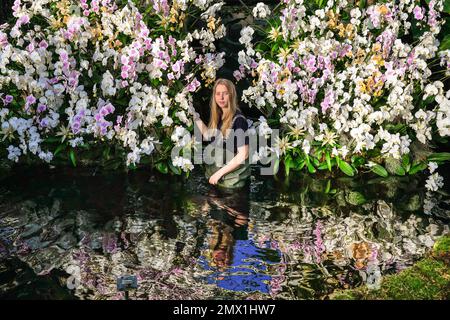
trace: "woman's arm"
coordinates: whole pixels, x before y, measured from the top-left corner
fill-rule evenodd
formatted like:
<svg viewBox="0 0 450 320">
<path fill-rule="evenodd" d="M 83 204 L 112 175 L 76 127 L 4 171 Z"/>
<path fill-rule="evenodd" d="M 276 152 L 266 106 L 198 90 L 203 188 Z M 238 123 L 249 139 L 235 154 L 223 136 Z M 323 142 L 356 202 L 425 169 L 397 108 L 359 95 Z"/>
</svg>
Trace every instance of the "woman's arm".
<svg viewBox="0 0 450 320">
<path fill-rule="evenodd" d="M 249 155 L 249 145 L 247 144 L 238 148 L 238 152 L 236 155 L 230 162 L 220 169 L 210 177 L 209 182 L 211 184 L 217 184 L 221 177 L 228 173 L 233 171 L 234 170 L 240 165 L 245 162 Z"/>
<path fill-rule="evenodd" d="M 208 129 L 208 128 L 205 124 L 200 118 L 199 114 L 196 112 L 194 112 L 194 116 L 193 114 L 195 124 L 196 124 L 200 131 L 204 139 L 208 139 L 207 135 Z"/>
</svg>

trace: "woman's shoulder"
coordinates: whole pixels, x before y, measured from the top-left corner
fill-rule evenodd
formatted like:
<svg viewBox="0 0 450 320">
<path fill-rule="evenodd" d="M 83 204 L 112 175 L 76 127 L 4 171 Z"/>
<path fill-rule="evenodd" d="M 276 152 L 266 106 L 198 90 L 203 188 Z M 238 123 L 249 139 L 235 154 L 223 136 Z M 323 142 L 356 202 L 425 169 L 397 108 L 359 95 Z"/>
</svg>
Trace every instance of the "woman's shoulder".
<svg viewBox="0 0 450 320">
<path fill-rule="evenodd" d="M 233 120 L 236 120 L 241 119 L 246 120 L 246 118 L 244 114 L 239 110 L 237 112 L 236 110 L 235 116 L 234 114 Z"/>
<path fill-rule="evenodd" d="M 247 120 L 245 116 L 242 112 L 238 111 L 234 116 L 233 123 L 233 127 L 235 130 L 240 128 L 241 129 L 246 130 L 248 129 L 248 125 Z"/>
</svg>

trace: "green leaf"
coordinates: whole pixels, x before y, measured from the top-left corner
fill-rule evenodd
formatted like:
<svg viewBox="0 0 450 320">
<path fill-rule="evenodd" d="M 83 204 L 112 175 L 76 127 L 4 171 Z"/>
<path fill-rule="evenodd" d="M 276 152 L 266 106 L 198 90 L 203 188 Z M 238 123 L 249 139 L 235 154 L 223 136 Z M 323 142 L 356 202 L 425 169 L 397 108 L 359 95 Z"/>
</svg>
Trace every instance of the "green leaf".
<svg viewBox="0 0 450 320">
<path fill-rule="evenodd" d="M 105 161 L 104 165 L 103 165 L 105 169 L 110 170 L 116 170 L 121 165 L 121 161 L 117 159 L 112 159 Z"/>
<path fill-rule="evenodd" d="M 341 159 L 337 156 L 335 157 L 336 161 L 337 164 L 339 168 L 340 167 L 340 163 Z"/>
<path fill-rule="evenodd" d="M 313 157 L 312 158 L 312 162 L 316 167 L 320 165 L 320 162 L 317 158 Z"/>
<path fill-rule="evenodd" d="M 330 155 L 328 150 L 325 155 L 326 159 L 326 163 L 329 171 L 331 172 L 331 160 Z"/>
<path fill-rule="evenodd" d="M 364 157 L 356 156 L 352 156 L 351 161 L 352 161 L 352 165 L 357 168 L 363 165 L 366 161 Z"/>
<path fill-rule="evenodd" d="M 439 50 L 441 51 L 450 49 L 450 35 L 446 35 L 445 37 L 440 44 Z"/>
<path fill-rule="evenodd" d="M 286 176 L 289 176 L 290 170 L 290 168 L 293 168 L 294 166 L 292 158 L 289 156 L 288 155 L 285 159 L 284 163 L 285 167 L 285 172 Z"/>
<path fill-rule="evenodd" d="M 410 172 L 409 171 L 411 167 L 410 160 L 410 158 L 409 154 L 405 154 L 404 156 L 403 154 L 402 161 L 402 166 L 405 170 L 406 172 Z"/>
<path fill-rule="evenodd" d="M 278 173 L 280 160 L 279 158 L 276 158 L 274 165 L 274 175 L 276 175 Z"/>
<path fill-rule="evenodd" d="M 434 153 L 428 156 L 428 161 L 450 161 L 450 153 L 443 152 L 441 153 Z"/>
<path fill-rule="evenodd" d="M 173 161 L 169 161 L 168 163 L 169 167 L 173 173 L 177 175 L 181 175 L 182 172 L 180 167 L 175 167 L 172 162 Z"/>
<path fill-rule="evenodd" d="M 398 124 L 387 124 L 386 127 L 387 130 L 392 133 L 404 133 L 406 129 L 407 126 L 404 124 L 400 123 Z M 434 99 L 433 96 L 432 99 Z"/>
<path fill-rule="evenodd" d="M 306 155 L 305 160 L 306 160 L 306 164 L 307 168 L 310 173 L 315 173 L 316 171 L 316 170 L 312 164 L 311 163 L 309 155 Z"/>
<path fill-rule="evenodd" d="M 302 170 L 305 165 L 305 160 L 299 157 L 298 156 L 295 160 L 295 170 Z"/>
<path fill-rule="evenodd" d="M 410 175 L 413 175 L 417 173 L 418 172 L 425 170 L 427 167 L 428 166 L 426 162 L 423 162 L 416 164 L 412 166 L 409 172 Z"/>
<path fill-rule="evenodd" d="M 450 15 L 450 1 L 444 1 L 444 7 L 443 11 L 448 14 Z"/>
<path fill-rule="evenodd" d="M 385 160 L 384 166 L 388 173 L 393 175 L 395 175 L 393 174 L 402 176 L 406 174 L 406 172 L 402 165 L 402 163 L 400 159 L 396 159 L 392 157 L 387 157 Z"/>
<path fill-rule="evenodd" d="M 398 166 L 396 169 L 395 174 L 400 176 L 404 176 L 406 174 L 406 170 L 401 166 Z"/>
<path fill-rule="evenodd" d="M 156 166 L 157 170 L 164 174 L 167 174 L 168 172 L 168 168 L 167 164 L 163 162 L 160 162 L 156 164 Z"/>
<path fill-rule="evenodd" d="M 308 171 L 311 173 L 315 173 L 317 171 L 311 163 L 311 162 L 308 161 L 307 164 Z"/>
<path fill-rule="evenodd" d="M 277 50 L 279 46 L 277 42 L 276 44 L 274 44 L 271 50 L 272 56 L 276 50 Z"/>
<path fill-rule="evenodd" d="M 60 145 L 56 148 L 56 149 L 54 153 L 54 157 L 55 156 L 60 152 L 66 148 L 66 145 L 64 144 Z"/>
<path fill-rule="evenodd" d="M 316 158 L 320 159 L 321 158 L 323 153 L 324 153 L 324 150 L 322 149 L 318 149 L 320 150 L 317 150 L 316 154 Z"/>
<path fill-rule="evenodd" d="M 318 170 L 323 170 L 328 169 L 328 166 L 325 160 L 324 162 L 323 162 L 318 166 L 317 167 Z"/>
<path fill-rule="evenodd" d="M 366 201 L 365 197 L 360 193 L 355 191 L 350 191 L 346 196 L 346 201 L 351 204 L 354 205 L 360 205 L 365 203 Z"/>
<path fill-rule="evenodd" d="M 434 96 L 430 96 L 425 99 L 421 100 L 421 102 L 420 103 L 422 108 L 424 108 L 429 105 L 435 101 L 435 96 L 433 95 Z"/>
<path fill-rule="evenodd" d="M 73 149 L 71 149 L 69 153 L 69 156 L 72 163 L 75 168 L 76 166 L 76 160 L 75 153 Z"/>
<path fill-rule="evenodd" d="M 355 172 L 355 171 L 350 164 L 343 160 L 340 160 L 338 164 L 339 167 L 342 172 L 349 176 L 354 176 Z"/>
<path fill-rule="evenodd" d="M 327 180 L 327 184 L 325 189 L 325 193 L 328 194 L 330 192 L 331 188 L 331 180 Z"/>
<path fill-rule="evenodd" d="M 382 166 L 378 164 L 377 164 L 372 167 L 371 166 L 371 171 L 375 173 L 380 176 L 384 177 L 388 177 L 389 174 L 388 173 L 386 169 Z"/>
<path fill-rule="evenodd" d="M 108 159 L 109 159 L 110 150 L 110 146 L 108 146 L 104 149 L 103 154 L 103 159 L 107 160 Z"/>
<path fill-rule="evenodd" d="M 320 7 L 318 8 L 322 8 L 324 5 L 324 1 L 326 0 L 316 0 L 316 4 Z"/>
<path fill-rule="evenodd" d="M 45 142 L 50 143 L 57 142 L 61 142 L 61 138 L 59 137 L 49 137 L 45 139 Z"/>
</svg>

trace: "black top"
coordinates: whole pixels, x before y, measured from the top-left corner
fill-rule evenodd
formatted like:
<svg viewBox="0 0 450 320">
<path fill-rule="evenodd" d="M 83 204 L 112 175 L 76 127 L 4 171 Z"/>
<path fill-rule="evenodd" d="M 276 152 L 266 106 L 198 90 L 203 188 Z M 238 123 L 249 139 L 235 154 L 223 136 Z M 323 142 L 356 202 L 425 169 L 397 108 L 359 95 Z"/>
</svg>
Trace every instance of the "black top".
<svg viewBox="0 0 450 320">
<path fill-rule="evenodd" d="M 233 121 L 234 119 L 232 130 L 227 138 L 223 141 L 223 148 L 227 148 L 226 142 L 230 139 L 234 139 L 234 146 L 233 150 L 229 149 L 231 151 L 236 155 L 238 151 L 238 148 L 244 145 L 249 145 L 249 138 L 247 133 L 248 127 L 247 119 L 245 117 L 242 113 L 238 111 L 234 116 Z M 222 125 L 222 120 L 220 120 L 218 124 L 218 130 L 220 130 Z M 213 142 L 215 141 L 215 137 L 212 137 L 211 140 Z"/>
</svg>

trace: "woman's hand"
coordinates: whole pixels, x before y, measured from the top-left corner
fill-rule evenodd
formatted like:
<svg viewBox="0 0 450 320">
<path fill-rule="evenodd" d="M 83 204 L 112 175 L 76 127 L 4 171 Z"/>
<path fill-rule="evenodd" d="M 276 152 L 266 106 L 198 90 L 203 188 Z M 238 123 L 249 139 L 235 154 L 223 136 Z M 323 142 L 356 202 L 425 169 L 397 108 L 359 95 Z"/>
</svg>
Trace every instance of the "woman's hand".
<svg viewBox="0 0 450 320">
<path fill-rule="evenodd" d="M 211 176 L 209 180 L 209 183 L 214 185 L 218 183 L 218 182 L 222 177 L 236 169 L 239 165 L 245 162 L 245 161 L 248 157 L 248 150 L 249 146 L 248 145 L 244 145 L 238 148 L 238 154 L 228 163 Z"/>
<path fill-rule="evenodd" d="M 222 178 L 222 174 L 218 171 L 212 175 L 209 180 L 209 183 L 213 185 L 216 185 L 221 178 Z"/>
<path fill-rule="evenodd" d="M 193 113 L 193 117 L 194 121 L 201 119 L 200 118 L 200 116 L 198 112 L 194 111 Z"/>
</svg>

